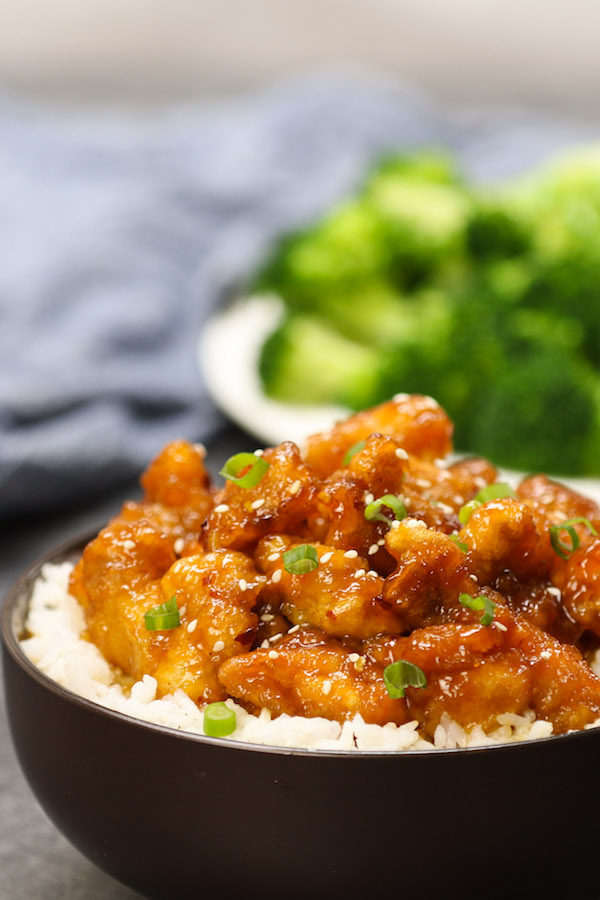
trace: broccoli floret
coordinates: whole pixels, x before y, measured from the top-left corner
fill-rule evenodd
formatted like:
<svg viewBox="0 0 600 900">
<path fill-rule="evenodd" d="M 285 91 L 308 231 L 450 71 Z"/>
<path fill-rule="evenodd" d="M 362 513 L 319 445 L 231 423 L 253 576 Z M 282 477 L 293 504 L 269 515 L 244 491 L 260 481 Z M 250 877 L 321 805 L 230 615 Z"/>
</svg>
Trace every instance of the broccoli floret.
<svg viewBox="0 0 600 900">
<path fill-rule="evenodd" d="M 266 341 L 262 349 L 259 364 L 259 370 L 266 393 L 277 399 L 300 404 L 334 403 L 356 409 L 369 405 L 377 394 L 381 365 L 381 355 L 375 350 L 346 339 L 318 318 L 305 315 L 290 315 Z"/>
<path fill-rule="evenodd" d="M 530 249 L 531 242 L 530 233 L 521 217 L 514 214 L 510 209 L 504 208 L 501 202 L 488 201 L 476 204 L 469 218 L 466 228 L 466 246 L 473 259 L 482 261 L 497 260 L 508 260 L 521 256 Z"/>
</svg>

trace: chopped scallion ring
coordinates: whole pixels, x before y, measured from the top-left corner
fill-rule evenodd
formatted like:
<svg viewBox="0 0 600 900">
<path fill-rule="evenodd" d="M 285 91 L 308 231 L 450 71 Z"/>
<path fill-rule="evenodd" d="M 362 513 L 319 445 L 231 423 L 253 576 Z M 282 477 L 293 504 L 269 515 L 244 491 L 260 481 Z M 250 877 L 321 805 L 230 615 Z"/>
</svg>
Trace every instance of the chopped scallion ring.
<svg viewBox="0 0 600 900">
<path fill-rule="evenodd" d="M 480 619 L 480 623 L 485 627 L 489 627 L 492 623 L 494 619 L 494 615 L 497 604 L 487 596 L 472 597 L 471 595 L 462 592 L 459 596 L 459 602 L 464 606 L 475 611 L 483 611 L 483 615 Z"/>
<path fill-rule="evenodd" d="M 465 543 L 460 541 L 458 535 L 449 535 L 450 540 L 452 540 L 460 550 L 464 553 L 468 552 L 468 545 Z"/>
<path fill-rule="evenodd" d="M 144 618 L 145 629 L 152 631 L 161 631 L 173 629 L 180 625 L 180 615 L 175 595 L 165 602 L 146 611 Z"/>
<path fill-rule="evenodd" d="M 346 452 L 343 458 L 342 463 L 343 466 L 347 466 L 350 462 L 353 457 L 358 453 L 363 450 L 366 444 L 366 440 L 361 440 L 356 443 L 349 448 Z"/>
<path fill-rule="evenodd" d="M 385 686 L 389 695 L 392 699 L 404 698 L 406 687 L 421 688 L 427 687 L 427 680 L 423 671 L 417 666 L 405 660 L 401 659 L 385 667 L 383 674 Z"/>
<path fill-rule="evenodd" d="M 381 511 L 381 507 L 386 507 L 392 510 L 394 520 L 403 520 L 407 515 L 407 511 L 405 506 L 401 499 L 395 495 L 387 494 L 371 503 L 365 508 L 364 515 L 368 521 L 378 521 L 386 523 L 389 526 L 391 522 L 390 518 Z"/>
<path fill-rule="evenodd" d="M 305 574 L 314 570 L 318 567 L 318 556 L 315 547 L 309 544 L 304 544 L 293 548 L 283 553 L 282 557 L 285 569 L 288 573 L 296 575 L 301 574 Z"/>
<path fill-rule="evenodd" d="M 467 503 L 461 507 L 459 511 L 458 516 L 460 522 L 463 526 L 467 525 L 472 515 L 475 510 L 482 506 L 482 503 L 476 500 L 472 500 Z"/>
<path fill-rule="evenodd" d="M 580 546 L 580 538 L 573 526 L 577 524 L 583 524 L 595 537 L 599 534 L 588 519 L 580 517 L 568 520 L 563 523 L 551 526 L 549 530 L 551 545 L 555 552 L 563 559 L 567 560 Z M 560 538 L 560 532 L 564 530 L 567 532 L 571 542 L 570 544 Z"/>
<path fill-rule="evenodd" d="M 493 500 L 508 498 L 516 498 L 517 496 L 514 490 L 507 483 L 494 483 L 483 488 L 477 493 L 474 499 L 482 504 L 489 502 Z"/>
<path fill-rule="evenodd" d="M 205 708 L 203 722 L 204 733 L 208 736 L 215 737 L 223 737 L 232 734 L 236 728 L 236 713 L 227 706 L 225 702 L 215 702 L 210 704 Z"/>
<path fill-rule="evenodd" d="M 257 457 L 252 453 L 247 453 L 241 452 L 229 458 L 219 473 L 225 478 L 240 487 L 246 489 L 254 487 L 261 481 L 269 468 L 269 463 L 261 457 Z"/>
</svg>

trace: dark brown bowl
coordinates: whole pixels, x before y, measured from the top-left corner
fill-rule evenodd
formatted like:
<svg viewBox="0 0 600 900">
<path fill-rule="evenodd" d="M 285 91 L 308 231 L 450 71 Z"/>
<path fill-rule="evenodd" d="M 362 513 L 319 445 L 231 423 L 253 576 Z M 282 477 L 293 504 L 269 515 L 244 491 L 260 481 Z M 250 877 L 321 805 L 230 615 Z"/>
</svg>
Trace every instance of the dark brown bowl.
<svg viewBox="0 0 600 900">
<path fill-rule="evenodd" d="M 154 899 L 173 900 L 206 896 L 316 897 L 491 897 L 528 892 L 529 896 L 596 896 L 597 814 L 600 797 L 600 729 L 532 742 L 475 749 L 402 753 L 302 751 L 260 747 L 193 735 L 142 722 L 90 703 L 49 680 L 26 658 L 19 645 L 32 585 L 44 562 L 76 557 L 85 540 L 51 553 L 30 568 L 9 594 L 3 610 L 2 631 L 7 706 L 16 752 L 35 795 L 52 821 L 84 855 L 116 878 Z"/>
</svg>

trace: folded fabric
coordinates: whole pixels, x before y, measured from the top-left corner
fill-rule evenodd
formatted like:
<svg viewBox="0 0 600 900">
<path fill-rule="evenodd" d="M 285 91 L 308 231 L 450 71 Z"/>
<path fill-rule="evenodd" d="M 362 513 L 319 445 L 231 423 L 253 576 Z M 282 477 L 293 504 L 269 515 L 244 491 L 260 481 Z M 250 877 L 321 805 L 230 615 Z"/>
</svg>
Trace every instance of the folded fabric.
<svg viewBox="0 0 600 900">
<path fill-rule="evenodd" d="M 97 494 L 136 473 L 165 441 L 179 436 L 207 441 L 222 422 L 205 391 L 197 365 L 196 344 L 203 320 L 225 296 L 240 288 L 276 234 L 310 219 L 355 184 L 366 164 L 386 150 L 431 144 L 452 146 L 473 173 L 488 178 L 528 165 L 567 141 L 588 136 L 586 126 L 536 121 L 519 111 L 484 112 L 444 109 L 416 91 L 364 72 L 340 72 L 308 76 L 250 96 L 150 112 L 69 111 L 36 107 L 10 96 L 0 96 L 0 519 L 49 509 Z"/>
</svg>

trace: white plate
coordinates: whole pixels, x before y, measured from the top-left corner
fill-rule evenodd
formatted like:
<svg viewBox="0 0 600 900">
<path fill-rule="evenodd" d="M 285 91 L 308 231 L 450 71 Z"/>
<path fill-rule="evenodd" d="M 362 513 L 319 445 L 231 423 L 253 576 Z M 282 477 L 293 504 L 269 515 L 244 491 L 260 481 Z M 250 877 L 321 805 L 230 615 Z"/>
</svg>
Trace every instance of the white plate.
<svg viewBox="0 0 600 900">
<path fill-rule="evenodd" d="M 198 350 L 200 367 L 209 391 L 217 404 L 229 417 L 265 445 L 275 445 L 289 439 L 301 446 L 308 435 L 330 428 L 336 421 L 345 418 L 350 412 L 347 408 L 330 405 L 298 406 L 285 404 L 268 398 L 262 391 L 258 370 L 259 355 L 264 341 L 277 325 L 283 313 L 283 305 L 275 295 L 262 295 L 241 299 L 224 311 L 217 314 L 206 324 L 200 337 Z M 559 480 L 600 503 L 600 478 L 565 478 L 559 475 Z M 501 477 L 512 483 L 518 481 L 525 473 L 501 469 Z"/>
</svg>

